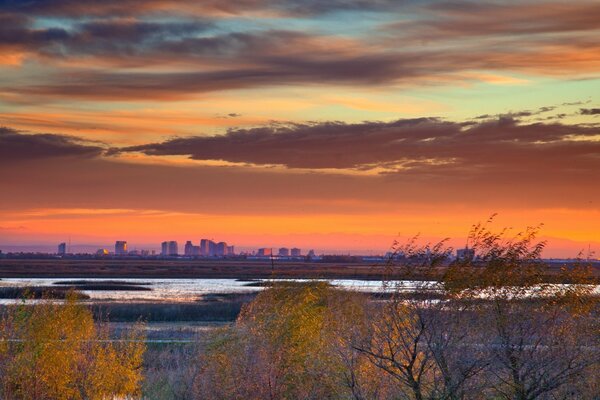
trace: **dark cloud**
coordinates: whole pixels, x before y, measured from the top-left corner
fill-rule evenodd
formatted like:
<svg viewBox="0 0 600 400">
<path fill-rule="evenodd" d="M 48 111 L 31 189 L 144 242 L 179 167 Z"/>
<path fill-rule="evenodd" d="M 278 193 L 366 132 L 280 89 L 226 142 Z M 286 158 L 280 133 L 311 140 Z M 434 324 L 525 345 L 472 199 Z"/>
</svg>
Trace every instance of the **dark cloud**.
<svg viewBox="0 0 600 400">
<path fill-rule="evenodd" d="M 415 22 L 408 24 L 401 22 L 394 25 L 400 29 L 417 31 L 420 39 L 433 39 L 448 40 L 460 37 L 476 37 L 480 38 L 490 36 L 494 37 L 545 34 L 599 30 L 598 19 L 600 15 L 600 4 L 596 2 L 580 1 L 562 2 L 540 1 L 505 2 L 506 3 L 473 1 L 446 1 L 427 4 L 422 8 L 427 14 Z"/>
<path fill-rule="evenodd" d="M 552 111 L 557 108 L 555 107 L 557 106 L 543 106 L 545 107 L 541 107 L 538 109 L 538 113 L 543 113 L 547 112 Z"/>
<path fill-rule="evenodd" d="M 220 28 L 219 17 L 204 11 L 210 10 L 234 14 L 248 10 L 265 10 L 273 12 L 283 9 L 310 16 L 340 10 L 385 10 L 406 5 L 402 2 L 353 0 L 327 2 L 300 0 L 281 3 L 256 0 L 237 2 L 186 2 L 114 0 L 83 2 L 70 0 L 46 1 L 0 1 L 0 40 L 0 50 L 15 51 L 43 58 L 44 65 L 74 60 L 78 68 L 56 68 L 53 74 L 32 76 L 18 84 L 2 83 L 0 90 L 16 101 L 40 95 L 47 96 L 120 100 L 143 99 L 173 99 L 214 91 L 299 84 L 354 85 L 368 86 L 381 85 L 447 84 L 451 80 L 484 80 L 472 71 L 524 72 L 537 74 L 578 76 L 597 71 L 600 60 L 600 45 L 593 39 L 600 9 L 597 5 L 578 1 L 563 5 L 541 2 L 506 5 L 464 2 L 438 3 L 421 6 L 409 1 L 410 17 L 366 36 L 333 35 L 315 30 L 310 33 L 298 30 L 244 28 L 243 23 L 238 32 Z M 175 18 L 125 18 L 131 13 L 143 14 L 150 11 L 167 15 L 174 10 L 182 14 Z M 37 18 L 46 14 L 65 18 L 36 24 Z M 49 23 L 55 23 L 55 27 L 45 28 Z M 186 68 L 173 67 L 177 62 Z"/>
<path fill-rule="evenodd" d="M 170 99 L 183 97 L 199 93 L 277 85 L 300 84 L 382 85 L 401 77 L 405 80 L 420 74 L 417 69 L 402 70 L 406 67 L 395 56 L 381 55 L 353 56 L 345 56 L 324 58 L 316 57 L 299 60 L 294 57 L 265 56 L 263 60 L 255 58 L 258 65 L 241 68 L 231 68 L 213 71 L 183 72 L 114 72 L 93 70 L 73 71 L 52 75 L 52 83 L 29 83 L 18 86 L 3 87 L 4 91 L 20 95 L 33 95 L 121 100 L 136 99 Z"/>
<path fill-rule="evenodd" d="M 529 110 L 513 111 L 505 113 L 495 114 L 485 114 L 474 117 L 474 119 L 480 119 L 478 120 L 489 119 L 497 119 L 501 118 L 506 119 L 506 118 L 519 119 L 526 117 L 530 117 L 555 110 L 558 107 L 554 106 L 544 106 L 534 110 Z"/>
<path fill-rule="evenodd" d="M 59 43 L 69 38 L 69 34 L 67 30 L 60 28 L 34 29 L 30 28 L 31 20 L 25 16 L 0 13 L 0 46 L 8 47 L 29 49 L 35 51 L 39 50 L 42 47 L 57 42 Z"/>
<path fill-rule="evenodd" d="M 585 115 L 600 115 L 600 108 L 581 108 L 580 110 L 580 114 Z"/>
<path fill-rule="evenodd" d="M 74 24 L 70 29 L 56 27 L 43 29 L 33 27 L 33 20 L 24 16 L 8 14 L 0 15 L 0 46 L 10 47 L 25 51 L 38 53 L 47 57 L 54 57 L 63 58 L 69 56 L 79 57 L 92 55 L 110 57 L 133 57 L 148 53 L 170 41 L 179 40 L 204 31 L 212 26 L 212 22 L 202 20 L 171 22 L 150 22 L 126 20 L 93 20 Z"/>
<path fill-rule="evenodd" d="M 249 12 L 274 11 L 287 15 L 317 15 L 343 11 L 380 11 L 393 9 L 403 5 L 404 1 L 392 0 L 332 0 L 328 1 L 312 0 L 238 0 L 234 1 L 208 0 L 199 1 L 191 0 L 182 0 L 178 1 L 168 0 L 88 0 L 84 2 L 76 0 L 0 0 L 0 10 L 49 16 L 73 17 L 92 16 L 131 16 L 153 14 L 181 15 L 196 14 L 240 15 Z"/>
<path fill-rule="evenodd" d="M 5 162 L 0 169 L 0 177 L 5 188 L 2 204 L 17 204 L 22 208 L 51 207 L 158 209 L 197 212 L 274 214 L 279 213 L 331 213 L 365 211 L 379 213 L 382 209 L 395 210 L 404 204 L 465 205 L 496 210 L 503 207 L 590 207 L 590 201 L 600 195 L 596 182 L 600 163 L 600 143 L 590 138 L 599 131 L 583 126 L 548 123 L 524 124 L 508 118 L 472 124 L 447 122 L 432 117 L 391 122 L 369 122 L 350 124 L 336 122 L 275 126 L 233 131 L 223 136 L 177 138 L 165 142 L 119 149 L 112 153 L 135 151 L 156 155 L 191 155 L 198 159 L 216 159 L 266 165 L 276 163 L 309 170 L 282 171 L 278 168 L 219 167 L 192 164 L 188 166 L 123 162 L 117 157 L 92 157 L 102 150 L 93 148 L 87 156 L 42 158 L 24 155 L 22 147 L 12 146 L 13 152 L 20 151 L 21 162 Z M 318 172 L 320 168 L 351 168 L 355 172 L 372 170 L 377 167 L 386 169 L 386 173 L 363 175 Z M 50 147 L 61 149 L 72 146 L 73 137 L 68 139 Z M 80 155 L 79 151 L 53 151 L 52 155 Z M 569 140 L 571 134 L 578 135 L 577 140 Z M 0 149 L 5 150 L 5 143 L 0 141 Z M 48 142 L 54 143 L 56 134 Z"/>
<path fill-rule="evenodd" d="M 592 139 L 599 134 L 599 128 L 553 123 L 521 123 L 516 119 L 504 117 L 479 123 L 460 123 L 431 118 L 408 119 L 391 122 L 368 122 L 353 124 L 334 122 L 298 124 L 286 126 L 281 125 L 231 130 L 226 135 L 175 138 L 161 143 L 155 143 L 112 150 L 111 154 L 122 152 L 141 152 L 151 156 L 186 155 L 195 160 L 223 160 L 231 162 L 267 165 L 275 164 L 295 168 L 321 169 L 328 168 L 367 170 L 384 167 L 388 172 L 412 175 L 431 174 L 439 177 L 459 173 L 470 176 L 486 173 L 498 174 L 524 172 L 531 168 L 547 171 L 563 169 L 587 174 L 600 168 L 600 143 Z M 573 135 L 584 138 L 589 136 L 589 140 L 570 140 Z"/>
<path fill-rule="evenodd" d="M 61 157 L 70 157 L 87 158 L 100 156 L 104 150 L 101 146 L 87 142 L 79 138 L 71 136 L 54 134 L 24 134 L 12 129 L 4 127 L 0 127 L 0 163 L 11 163 L 19 161 L 26 161 L 34 159 L 39 159 Z"/>
</svg>

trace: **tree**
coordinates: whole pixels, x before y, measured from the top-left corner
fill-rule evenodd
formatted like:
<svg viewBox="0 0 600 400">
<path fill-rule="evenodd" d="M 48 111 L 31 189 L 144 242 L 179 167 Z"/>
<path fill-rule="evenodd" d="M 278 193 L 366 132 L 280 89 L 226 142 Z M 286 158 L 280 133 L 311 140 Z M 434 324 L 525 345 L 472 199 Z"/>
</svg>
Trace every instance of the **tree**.
<svg viewBox="0 0 600 400">
<path fill-rule="evenodd" d="M 589 269 L 577 267 L 564 268 L 559 274 L 542 261 L 541 253 L 546 243 L 535 241 L 540 227 L 530 228 L 511 237 L 509 229 L 496 233 L 489 229 L 490 219 L 487 223 L 475 225 L 468 238 L 475 256 L 451 260 L 452 249 L 442 241 L 434 245 L 419 246 L 413 238 L 405 246 L 396 248 L 386 271 L 386 278 L 413 277 L 425 280 L 416 284 L 416 292 L 408 295 L 405 286 L 387 282 L 391 295 L 373 321 L 374 333 L 367 341 L 356 348 L 368 355 L 373 364 L 393 377 L 398 383 L 398 396 L 413 399 L 475 399 L 485 396 L 519 400 L 531 400 L 573 393 L 580 382 L 599 368 L 597 298 L 593 293 L 592 279 Z"/>
<path fill-rule="evenodd" d="M 34 305 L 19 304 L 8 307 L 2 316 L 0 324 L 0 366 L 1 398 L 8 399 L 102 399 L 115 396 L 139 396 L 139 387 L 142 377 L 141 365 L 145 346 L 139 327 L 128 332 L 120 342 L 111 342 L 107 328 L 95 323 L 91 311 L 79 302 L 72 292 L 63 303 L 45 299 Z"/>
<path fill-rule="evenodd" d="M 259 294 L 255 300 L 244 308 L 233 328 L 219 333 L 213 343 L 201 358 L 203 367 L 197 381 L 198 398 L 221 399 L 302 399 L 347 398 L 363 399 L 382 398 L 385 388 L 382 384 L 382 374 L 370 364 L 366 358 L 352 347 L 351 343 L 369 331 L 365 297 L 360 294 L 340 291 L 323 282 L 276 284 Z"/>
<path fill-rule="evenodd" d="M 481 327 L 490 340 L 484 343 L 490 355 L 490 371 L 496 379 L 492 390 L 504 398 L 519 400 L 532 400 L 559 393 L 567 387 L 574 387 L 581 375 L 590 369 L 598 366 L 598 324 L 594 314 L 598 299 L 593 294 L 593 278 L 588 269 L 579 267 L 565 268 L 558 275 L 540 258 L 546 242 L 536 240 L 540 227 L 532 227 L 511 237 L 506 229 L 497 234 L 490 230 L 489 223 L 474 225 L 468 240 L 477 257 L 455 261 L 449 268 L 443 280 L 444 285 L 449 294 L 455 298 L 482 304 Z"/>
</svg>

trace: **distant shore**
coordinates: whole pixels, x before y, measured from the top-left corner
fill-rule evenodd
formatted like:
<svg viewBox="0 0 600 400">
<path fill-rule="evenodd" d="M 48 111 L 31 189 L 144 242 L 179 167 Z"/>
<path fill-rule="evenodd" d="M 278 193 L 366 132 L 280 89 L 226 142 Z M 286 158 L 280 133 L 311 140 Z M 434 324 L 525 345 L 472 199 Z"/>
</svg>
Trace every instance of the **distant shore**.
<svg viewBox="0 0 600 400">
<path fill-rule="evenodd" d="M 67 259 L 0 259 L 0 278 L 155 278 L 186 279 L 193 278 L 216 279 L 262 279 L 267 278 L 286 279 L 359 279 L 363 280 L 400 279 L 432 280 L 444 273 L 444 268 L 425 271 L 414 271 L 409 274 L 403 267 L 389 266 L 382 263 L 343 263 L 303 262 L 277 262 L 273 265 L 267 261 L 243 260 L 187 260 L 93 259 L 89 260 Z M 551 280 L 556 279 L 565 263 L 550 264 L 547 277 Z M 591 266 L 596 277 L 600 283 L 600 263 L 596 263 Z"/>
</svg>

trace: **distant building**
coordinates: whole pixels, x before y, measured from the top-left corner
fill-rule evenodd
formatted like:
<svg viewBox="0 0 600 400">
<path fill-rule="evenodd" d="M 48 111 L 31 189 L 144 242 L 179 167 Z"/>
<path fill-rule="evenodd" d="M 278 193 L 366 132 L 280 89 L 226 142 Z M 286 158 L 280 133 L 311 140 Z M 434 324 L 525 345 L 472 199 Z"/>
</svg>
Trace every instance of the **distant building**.
<svg viewBox="0 0 600 400">
<path fill-rule="evenodd" d="M 294 257 L 300 257 L 301 255 L 301 249 L 297 248 L 292 248 L 291 251 L 291 256 Z"/>
<path fill-rule="evenodd" d="M 462 261 L 469 261 L 473 260 L 475 256 L 475 252 L 474 249 L 470 249 L 467 247 L 463 248 L 465 249 L 457 249 L 456 254 L 456 259 Z"/>
<path fill-rule="evenodd" d="M 200 246 L 192 246 L 191 252 L 191 256 L 196 257 L 200 256 L 201 254 L 201 250 Z"/>
<path fill-rule="evenodd" d="M 60 255 L 65 255 L 66 253 L 66 243 L 63 242 L 58 245 L 58 249 L 57 254 Z"/>
<path fill-rule="evenodd" d="M 227 255 L 230 256 L 236 255 L 235 254 L 234 246 L 233 245 L 231 246 L 227 246 Z"/>
<path fill-rule="evenodd" d="M 272 249 L 270 248 L 260 248 L 259 250 L 258 248 L 257 256 L 262 257 L 267 256 L 271 256 L 272 254 Z"/>
<path fill-rule="evenodd" d="M 308 258 L 315 258 L 315 254 L 314 250 L 311 249 L 311 251 L 310 249 L 307 255 Z"/>
<path fill-rule="evenodd" d="M 184 255 L 187 256 L 192 256 L 193 251 L 193 247 L 194 247 L 191 241 L 187 241 L 185 244 L 184 249 Z"/>
<path fill-rule="evenodd" d="M 211 256 L 215 256 L 217 252 L 217 245 L 214 241 L 210 240 L 208 241 L 209 249 L 208 255 Z"/>
<path fill-rule="evenodd" d="M 109 255 L 109 250 L 107 249 L 98 249 L 96 253 L 97 256 L 105 256 Z"/>
<path fill-rule="evenodd" d="M 115 255 L 126 255 L 127 253 L 127 242 L 125 241 L 116 241 L 115 244 Z"/>
<path fill-rule="evenodd" d="M 161 243 L 161 256 L 168 256 L 168 242 L 165 241 Z"/>
<path fill-rule="evenodd" d="M 220 242 L 216 244 L 216 255 L 219 256 L 225 256 L 227 253 L 227 246 L 226 242 Z"/>
<path fill-rule="evenodd" d="M 290 252 L 288 248 L 280 248 L 278 251 L 278 255 L 284 257 L 288 257 L 290 254 Z"/>
<path fill-rule="evenodd" d="M 211 241 L 207 239 L 201 239 L 200 244 L 200 252 L 202 256 L 210 256 L 210 243 Z"/>
<path fill-rule="evenodd" d="M 168 256 L 178 256 L 178 243 L 175 241 L 169 241 L 167 246 L 167 250 Z"/>
</svg>

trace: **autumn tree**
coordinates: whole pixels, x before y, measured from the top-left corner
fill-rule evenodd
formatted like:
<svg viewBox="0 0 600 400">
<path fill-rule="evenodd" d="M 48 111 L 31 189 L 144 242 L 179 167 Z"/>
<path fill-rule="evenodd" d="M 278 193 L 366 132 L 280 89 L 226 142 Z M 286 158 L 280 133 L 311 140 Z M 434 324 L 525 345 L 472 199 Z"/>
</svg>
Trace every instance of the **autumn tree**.
<svg viewBox="0 0 600 400">
<path fill-rule="evenodd" d="M 386 272 L 386 285 L 391 295 L 373 321 L 374 332 L 368 341 L 358 346 L 377 367 L 395 378 L 399 397 L 410 399 L 477 399 L 482 397 L 530 400 L 576 393 L 583 398 L 578 388 L 598 367 L 598 339 L 597 296 L 593 295 L 593 280 L 587 268 L 564 268 L 560 271 L 552 270 L 540 257 L 546 243 L 536 240 L 539 226 L 511 236 L 509 230 L 494 232 L 489 228 L 491 221 L 474 226 L 469 236 L 469 244 L 474 256 L 451 260 L 452 249 L 443 241 L 433 245 L 418 246 L 416 238 L 396 248 Z M 418 279 L 412 283 L 414 292 L 407 294 L 404 282 L 395 281 L 400 277 Z"/>
<path fill-rule="evenodd" d="M 43 300 L 35 305 L 21 304 L 9 306 L 3 314 L 0 323 L 0 389 L 2 399 L 46 399 L 50 400 L 93 399 L 104 399 L 116 396 L 140 396 L 139 388 L 142 377 L 141 365 L 145 347 L 139 327 L 129 331 L 117 342 L 110 341 L 108 327 L 95 323 L 90 309 L 77 301 L 75 294 L 71 293 L 64 303 L 50 300 Z"/>
<path fill-rule="evenodd" d="M 536 240 L 540 227 L 532 227 L 512 236 L 507 229 L 497 233 L 489 229 L 489 222 L 474 226 L 469 236 L 469 241 L 476 257 L 459 260 L 451 265 L 442 281 L 446 289 L 452 296 L 473 302 L 477 300 L 485 306 L 481 315 L 481 327 L 490 341 L 485 344 L 490 354 L 490 369 L 496 379 L 492 391 L 506 399 L 532 400 L 560 394 L 574 387 L 583 374 L 593 368 L 597 368 L 599 361 L 598 320 L 596 315 L 597 297 L 593 293 L 593 278 L 589 269 L 578 266 L 563 269 L 559 272 L 554 271 L 540 258 L 546 242 Z"/>
<path fill-rule="evenodd" d="M 384 398 L 385 388 L 381 380 L 385 378 L 351 344 L 369 331 L 368 323 L 369 317 L 364 296 L 360 294 L 340 291 L 323 282 L 309 282 L 290 284 L 276 284 L 258 295 L 254 301 L 244 308 L 233 328 L 220 333 L 202 358 L 204 368 L 198 379 L 198 398 L 263 399 L 302 399 L 347 398 L 363 399 Z"/>
</svg>

